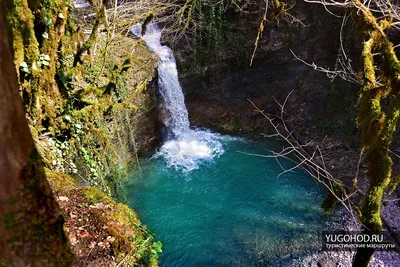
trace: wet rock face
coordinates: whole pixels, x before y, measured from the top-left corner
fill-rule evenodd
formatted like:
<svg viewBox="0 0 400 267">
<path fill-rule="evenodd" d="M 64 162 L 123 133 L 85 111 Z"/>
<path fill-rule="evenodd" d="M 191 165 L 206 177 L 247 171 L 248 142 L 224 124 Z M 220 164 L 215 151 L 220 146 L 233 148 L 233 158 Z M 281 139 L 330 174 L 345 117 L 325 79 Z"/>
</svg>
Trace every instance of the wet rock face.
<svg viewBox="0 0 400 267">
<path fill-rule="evenodd" d="M 201 76 L 183 80 L 183 87 L 186 91 L 186 102 L 189 112 L 190 120 L 192 125 L 205 127 L 224 132 L 257 135 L 268 130 L 268 123 L 249 101 L 253 101 L 258 108 L 268 113 L 280 113 L 279 107 L 275 100 L 282 103 L 287 95 L 293 90 L 285 109 L 287 115 L 294 125 L 304 128 L 311 127 L 314 122 L 329 118 L 330 122 L 322 125 L 327 131 L 334 123 L 340 123 L 341 116 L 348 116 L 355 107 L 357 89 L 341 82 L 331 83 L 326 76 L 297 62 L 292 63 L 260 65 L 232 72 L 217 74 L 211 74 L 205 79 Z M 334 113 L 339 118 L 331 118 Z"/>
<path fill-rule="evenodd" d="M 227 57 L 217 63 L 207 66 L 202 73 L 194 68 L 187 70 L 189 62 L 182 59 L 177 61 L 182 69 L 186 70 L 181 78 L 191 123 L 193 125 L 205 127 L 224 132 L 255 135 L 268 130 L 268 123 L 255 110 L 248 100 L 252 100 L 260 109 L 268 112 L 275 111 L 278 107 L 274 99 L 282 102 L 290 91 L 294 91 L 287 105 L 288 116 L 295 119 L 293 123 L 300 126 L 305 126 L 323 117 L 328 117 L 336 111 L 348 108 L 353 109 L 355 105 L 357 88 L 348 83 L 344 83 L 338 78 L 333 82 L 323 74 L 300 62 L 292 55 L 291 50 L 299 57 L 307 62 L 334 69 L 339 45 L 339 36 L 341 20 L 329 15 L 321 6 L 298 2 L 290 11 L 293 16 L 301 20 L 301 24 L 291 23 L 283 21 L 276 23 L 268 22 L 260 40 L 253 66 L 249 67 L 249 60 L 242 64 L 234 64 L 235 59 Z M 259 22 L 264 9 L 260 9 L 257 15 L 245 15 L 229 23 L 228 28 L 238 36 L 245 36 L 252 44 L 256 38 Z M 185 56 L 185 51 L 181 50 L 175 54 L 179 57 Z M 349 52 L 355 54 L 353 58 L 357 59 L 359 55 L 352 52 L 353 47 L 348 46 Z M 332 121 L 342 119 L 338 117 Z M 339 116 L 344 114 L 340 111 Z"/>
<path fill-rule="evenodd" d="M 287 2 L 290 8 L 287 14 L 282 14 L 278 20 L 272 17 L 272 9 L 268 11 L 268 18 L 260 38 L 254 61 L 255 65 L 289 62 L 296 60 L 290 50 L 303 59 L 312 62 L 318 63 L 324 66 L 330 62 L 333 69 L 339 45 L 339 36 L 342 20 L 331 15 L 320 5 L 288 0 Z M 198 66 L 199 62 L 193 57 L 194 50 L 199 50 L 200 43 L 197 42 L 195 47 L 187 46 L 188 40 L 182 39 L 174 48 L 175 56 L 180 66 L 180 75 L 185 78 L 198 74 L 202 71 L 206 74 L 223 72 L 245 68 L 249 66 L 261 20 L 264 14 L 265 6 L 264 1 L 260 0 L 258 5 L 253 4 L 246 12 L 240 12 L 233 7 L 227 9 L 219 47 L 211 47 L 203 57 L 208 57 L 206 66 Z M 347 49 L 351 49 L 350 44 L 345 43 Z"/>
</svg>

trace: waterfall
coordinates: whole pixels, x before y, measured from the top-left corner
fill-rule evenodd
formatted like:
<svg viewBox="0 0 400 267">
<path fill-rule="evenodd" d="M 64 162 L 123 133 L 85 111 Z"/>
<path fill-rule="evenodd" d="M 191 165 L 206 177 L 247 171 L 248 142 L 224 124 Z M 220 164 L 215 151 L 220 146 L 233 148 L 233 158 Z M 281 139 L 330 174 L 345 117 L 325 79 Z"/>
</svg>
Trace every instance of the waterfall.
<svg viewBox="0 0 400 267">
<path fill-rule="evenodd" d="M 159 59 L 158 72 L 158 80 L 159 92 L 161 96 L 160 100 L 162 103 L 163 109 L 163 121 L 166 126 L 172 133 L 176 137 L 180 137 L 189 130 L 189 125 L 188 113 L 184 101 L 184 96 L 178 79 L 178 75 L 176 63 L 173 52 L 169 47 L 161 45 L 160 41 L 161 37 L 161 33 L 156 24 L 149 24 L 146 28 L 146 34 L 142 37 L 149 49 L 157 54 Z"/>
<path fill-rule="evenodd" d="M 154 156 L 164 158 L 168 166 L 186 171 L 190 171 L 198 168 L 198 164 L 203 161 L 209 161 L 223 153 L 223 148 L 220 142 L 221 136 L 206 130 L 192 129 L 189 128 L 190 124 L 188 117 L 188 112 L 185 105 L 183 92 L 178 77 L 178 73 L 175 59 L 172 50 L 168 47 L 161 44 L 161 32 L 157 24 L 148 24 L 144 35 L 142 37 L 142 24 L 138 24 L 132 27 L 131 32 L 144 40 L 148 48 L 155 53 L 156 53 L 159 59 L 158 70 L 158 84 L 160 96 L 159 100 L 162 105 L 162 119 L 170 134 L 167 136 L 167 140 L 160 149 Z"/>
</svg>

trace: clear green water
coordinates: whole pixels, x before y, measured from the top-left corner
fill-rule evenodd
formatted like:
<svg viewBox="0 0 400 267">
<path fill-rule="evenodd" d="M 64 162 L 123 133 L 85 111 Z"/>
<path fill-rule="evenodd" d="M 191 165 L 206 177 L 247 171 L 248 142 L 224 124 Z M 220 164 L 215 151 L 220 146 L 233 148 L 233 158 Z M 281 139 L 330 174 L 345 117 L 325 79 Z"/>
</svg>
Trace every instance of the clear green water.
<svg viewBox="0 0 400 267">
<path fill-rule="evenodd" d="M 217 158 L 200 163 L 198 168 L 187 173 L 167 166 L 163 158 L 149 159 L 141 164 L 142 174 L 131 178 L 126 186 L 130 206 L 136 210 L 142 221 L 157 235 L 156 239 L 163 242 L 163 252 L 159 261 L 161 266 L 262 266 L 271 264 L 291 253 L 295 254 L 318 248 L 314 240 L 324 221 L 320 207 L 323 196 L 313 180 L 302 171 L 287 174 L 277 179 L 277 175 L 281 170 L 274 159 L 251 156 L 237 152 L 267 154 L 266 149 L 271 149 L 273 144 L 254 142 L 248 142 L 238 139 L 222 138 L 221 142 L 225 152 Z M 289 162 L 284 165 L 290 166 Z"/>
</svg>

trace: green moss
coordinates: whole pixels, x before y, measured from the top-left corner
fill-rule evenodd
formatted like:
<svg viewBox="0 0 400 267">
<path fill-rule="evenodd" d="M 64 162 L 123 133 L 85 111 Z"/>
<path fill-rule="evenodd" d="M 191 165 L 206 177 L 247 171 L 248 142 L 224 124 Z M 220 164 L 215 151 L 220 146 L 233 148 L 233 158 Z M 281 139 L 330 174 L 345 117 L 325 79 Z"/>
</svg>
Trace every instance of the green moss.
<svg viewBox="0 0 400 267">
<path fill-rule="evenodd" d="M 113 252 L 118 262 L 124 259 L 127 262 L 125 266 L 129 266 L 135 262 L 139 262 L 148 266 L 157 266 L 158 252 L 153 248 L 154 238 L 141 223 L 137 215 L 134 211 L 124 204 L 115 202 L 109 197 L 97 189 L 92 187 L 83 188 L 83 191 L 88 200 L 88 204 L 104 203 L 111 206 L 111 211 L 106 212 L 102 211 L 100 217 L 104 224 L 107 225 L 110 232 L 115 239 L 112 246 Z"/>
<path fill-rule="evenodd" d="M 70 176 L 66 174 L 54 171 L 49 169 L 45 169 L 46 173 L 46 176 L 52 186 L 52 189 L 57 191 L 66 192 L 70 190 L 75 189 L 78 185 L 78 183 Z"/>
<path fill-rule="evenodd" d="M 30 65 L 37 60 L 39 54 L 38 43 L 36 40 L 34 29 L 34 17 L 30 9 L 26 0 L 19 0 L 17 1 L 2 1 L 1 6 L 5 11 L 6 19 L 6 23 L 9 34 L 9 39 L 12 45 L 13 49 L 14 57 L 14 61 L 17 69 L 17 73 L 19 73 L 19 68 L 22 62 L 26 62 Z"/>
<path fill-rule="evenodd" d="M 98 189 L 94 187 L 85 187 L 83 190 L 83 192 L 87 198 L 89 204 L 94 204 L 102 202 L 108 203 L 109 204 L 113 202 L 113 201 L 110 197 L 106 195 Z"/>
<path fill-rule="evenodd" d="M 279 17 L 286 12 L 285 9 L 286 11 L 287 4 L 278 0 L 273 0 L 273 2 L 272 19 L 278 22 Z"/>
<path fill-rule="evenodd" d="M 362 57 L 364 81 L 360 91 L 360 110 L 358 118 L 358 123 L 361 129 L 362 135 L 362 149 L 366 151 L 367 175 L 369 183 L 366 194 L 362 201 L 360 212 L 360 217 L 363 224 L 363 230 L 367 233 L 380 233 L 382 229 L 382 223 L 380 213 L 383 195 L 390 184 L 397 184 L 397 182 L 391 182 L 391 175 L 393 162 L 388 154 L 399 115 L 400 101 L 398 93 L 399 83 L 400 63 L 394 51 L 392 44 L 383 31 L 390 25 L 388 18 L 376 18 L 369 9 L 357 0 L 352 1 L 358 10 L 361 20 L 364 25 L 364 31 L 368 38 L 368 41 L 363 43 L 363 48 Z M 374 251 L 373 249 L 359 249 L 356 255 L 354 263 L 355 266 L 367 266 L 371 258 Z M 384 85 L 377 85 L 376 78 L 379 74 L 380 82 Z M 383 109 L 384 103 L 388 103 L 387 108 Z M 374 61 L 374 57 L 380 58 Z"/>
<path fill-rule="evenodd" d="M 68 18 L 67 6 L 69 1 L 59 0 L 46 0 L 34 1 L 20 0 L 18 1 L 3 1 L 2 6 L 6 11 L 6 21 L 9 32 L 9 38 L 13 46 L 14 56 L 14 60 L 21 83 L 21 90 L 23 94 L 24 103 L 30 119 L 32 123 L 39 125 L 43 124 L 48 129 L 54 129 L 58 128 L 56 118 L 59 114 L 59 110 L 63 108 L 65 103 L 62 98 L 55 78 L 56 70 L 59 65 L 59 51 L 61 39 L 63 39 Z M 20 71 L 21 64 L 24 67 Z"/>
<path fill-rule="evenodd" d="M 91 48 L 95 43 L 97 39 L 98 35 L 99 28 L 101 23 L 104 22 L 106 14 L 105 12 L 106 8 L 104 4 L 98 9 L 97 13 L 97 17 L 96 19 L 90 35 L 88 39 L 86 41 L 78 50 L 75 56 L 74 61 L 74 66 L 77 66 L 78 63 L 82 63 L 81 58 L 84 52 Z M 106 27 L 107 29 L 107 25 L 105 25 Z"/>
<path fill-rule="evenodd" d="M 325 212 L 330 212 L 335 206 L 337 202 L 337 198 L 339 197 L 340 198 L 342 194 L 343 189 L 343 185 L 341 181 L 337 180 L 330 182 L 329 187 L 330 185 L 330 190 L 328 190 L 326 197 L 322 205 L 322 209 L 323 208 Z"/>
<path fill-rule="evenodd" d="M 94 227 L 98 226 L 106 226 L 109 235 L 116 239 L 111 244 L 116 263 L 124 263 L 120 266 L 157 266 L 157 259 L 162 245 L 154 241 L 154 238 L 146 226 L 142 225 L 136 213 L 126 205 L 117 202 L 103 192 L 94 187 L 87 187 L 79 188 L 73 178 L 65 174 L 53 171 L 47 170 L 52 188 L 59 194 L 70 197 L 70 201 L 74 201 L 78 200 L 84 202 L 73 203 L 89 210 L 92 214 L 90 222 Z M 90 208 L 90 205 L 96 205 L 96 208 Z M 155 242 L 156 249 L 152 246 Z"/>
<path fill-rule="evenodd" d="M 91 187 L 82 191 L 87 199 L 87 204 L 105 203 L 112 206 L 112 213 L 103 218 L 104 223 L 118 222 L 110 227 L 116 232 L 117 240 L 114 250 L 119 262 L 126 257 L 128 266 L 150 262 L 156 262 L 157 253 L 153 253 L 153 238 L 141 224 L 136 214 L 125 205 L 115 203 L 109 196 L 111 186 L 119 181 L 106 178 L 106 173 L 115 166 L 124 166 L 128 163 L 122 160 L 130 151 L 126 144 L 136 134 L 130 131 L 128 135 L 122 131 L 128 130 L 123 126 L 130 122 L 135 112 L 140 112 L 142 101 L 146 101 L 146 86 L 155 74 L 157 58 L 147 50 L 144 44 L 126 37 L 115 38 L 106 53 L 104 71 L 98 57 L 74 67 L 74 58 L 80 58 L 85 51 L 96 43 L 100 48 L 104 46 L 104 40 L 98 41 L 100 22 L 94 25 L 93 33 L 80 49 L 75 46 L 81 39 L 69 12 L 71 5 L 70 1 L 58 0 L 20 0 L 16 1 L 3 1 L 0 5 L 5 11 L 9 36 L 13 46 L 14 60 L 18 73 L 28 119 L 47 166 L 46 174 L 54 190 L 62 193 L 81 192 L 75 180 L 68 175 L 60 173 L 54 170 L 61 170 L 80 178 L 104 191 Z M 19 236 L 10 241 L 21 252 L 19 239 L 33 239 L 37 245 L 32 253 L 41 258 L 42 266 L 52 266 L 46 262 L 54 255 L 41 249 L 53 243 L 57 234 L 62 232 L 63 219 L 59 217 L 47 224 L 43 224 L 40 217 L 26 216 L 18 211 L 10 213 L 1 219 L 1 223 L 12 230 L 22 217 L 31 219 L 36 227 L 28 231 L 24 237 Z M 36 167 L 43 165 L 35 151 L 26 167 L 25 174 L 34 178 L 25 181 L 30 190 L 39 184 L 42 190 L 26 193 L 27 197 L 10 200 L 10 205 L 17 205 L 20 199 L 28 200 L 32 196 L 37 196 L 43 205 L 34 210 L 42 210 L 47 203 L 47 196 L 51 194 L 42 178 L 44 172 L 38 172 Z M 58 264 L 58 266 L 68 265 L 71 257 L 65 253 L 65 261 Z M 115 83 L 109 93 L 104 94 L 104 89 L 110 82 Z M 122 136 L 117 144 L 122 144 L 119 148 L 112 141 L 117 138 L 117 133 Z M 58 215 L 49 208 L 43 216 Z M 132 55 L 132 51 L 121 47 L 135 47 L 137 55 Z M 23 62 L 27 63 L 27 68 L 19 68 Z M 45 134 L 47 138 L 39 141 L 39 137 Z M 55 234 L 47 236 L 47 231 Z M 97 70 L 90 74 L 88 70 Z M 75 163 L 78 167 L 70 167 Z M 126 236 L 126 231 L 132 234 Z"/>
<path fill-rule="evenodd" d="M 395 176 L 391 177 L 390 182 L 390 184 L 388 186 L 388 190 L 390 193 L 394 193 L 393 192 L 397 187 L 400 182 L 400 175 Z"/>
</svg>

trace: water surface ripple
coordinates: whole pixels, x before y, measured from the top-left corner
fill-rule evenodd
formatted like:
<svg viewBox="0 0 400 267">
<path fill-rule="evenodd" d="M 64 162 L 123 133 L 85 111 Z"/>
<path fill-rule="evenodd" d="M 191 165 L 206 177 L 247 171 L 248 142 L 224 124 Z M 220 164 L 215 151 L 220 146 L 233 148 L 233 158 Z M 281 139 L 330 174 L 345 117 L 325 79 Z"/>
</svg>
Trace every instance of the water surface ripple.
<svg viewBox="0 0 400 267">
<path fill-rule="evenodd" d="M 126 186 L 130 204 L 138 213 L 143 223 L 148 224 L 149 228 L 158 234 L 156 238 L 163 242 L 163 253 L 160 258 L 160 266 L 260 266 L 264 264 L 270 264 L 291 253 L 296 254 L 319 248 L 316 242 L 318 232 L 321 228 L 324 220 L 320 206 L 323 196 L 313 180 L 304 172 L 300 171 L 289 173 L 277 179 L 277 175 L 281 170 L 275 160 L 271 159 L 246 155 L 237 151 L 261 154 L 267 154 L 266 149 L 276 148 L 276 144 L 269 144 L 220 136 L 219 141 L 224 152 L 212 159 L 197 159 L 198 168 L 188 171 L 170 166 L 163 156 L 154 157 L 142 163 L 142 174 L 133 175 Z M 290 166 L 289 162 L 284 165 Z"/>
</svg>

